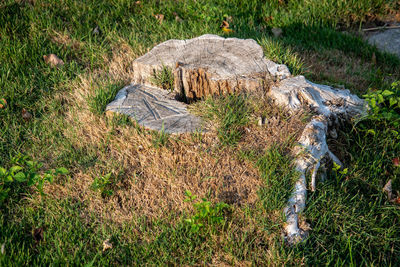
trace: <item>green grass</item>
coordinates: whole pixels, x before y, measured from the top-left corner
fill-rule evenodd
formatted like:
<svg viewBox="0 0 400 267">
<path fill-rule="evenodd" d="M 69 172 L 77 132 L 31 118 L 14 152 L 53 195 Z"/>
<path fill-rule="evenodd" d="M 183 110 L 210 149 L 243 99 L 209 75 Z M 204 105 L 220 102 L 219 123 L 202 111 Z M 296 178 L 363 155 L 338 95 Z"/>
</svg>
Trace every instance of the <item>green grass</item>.
<svg viewBox="0 0 400 267">
<path fill-rule="evenodd" d="M 244 127 L 249 121 L 250 108 L 246 100 L 246 96 L 242 94 L 237 95 L 230 95 L 226 97 L 218 98 L 213 98 L 211 97 L 206 100 L 208 103 L 209 108 L 208 113 L 208 118 L 212 118 L 217 120 L 219 125 L 218 128 L 218 137 L 222 145 L 226 145 L 233 146 L 237 145 L 243 135 Z"/>
<path fill-rule="evenodd" d="M 339 0 L 243 1 L 235 0 L 143 1 L 139 6 L 133 1 L 115 0 L 59 1 L 37 0 L 33 6 L 27 1 L 4 0 L 0 4 L 0 98 L 6 99 L 8 106 L 0 111 L 0 166 L 9 169 L 13 164 L 11 159 L 20 153 L 42 163 L 41 173 L 62 166 L 71 171 L 70 176 L 56 178 L 53 183 L 58 186 L 66 185 L 79 173 L 88 173 L 91 168 L 101 167 L 98 173 L 119 173 L 117 180 L 124 176 L 113 156 L 102 158 L 108 151 L 108 140 L 77 146 L 73 139 L 81 136 L 64 135 L 66 115 L 76 104 L 67 99 L 82 75 L 106 71 L 115 50 L 123 44 L 129 46 L 139 56 L 155 45 L 169 39 L 185 39 L 208 33 L 226 36 L 219 27 L 224 16 L 232 16 L 232 37 L 256 39 L 262 47 L 267 57 L 279 63 L 287 64 L 293 74 L 302 74 L 316 82 L 345 86 L 361 95 L 372 89 L 388 89 L 393 80 L 400 80 L 400 60 L 392 55 L 380 52 L 354 33 L 370 18 L 398 10 L 397 1 L 369 0 Z M 338 140 L 329 140 L 334 151 L 344 162 L 350 173 L 344 177 L 331 172 L 325 184 L 319 184 L 316 192 L 310 194 L 304 216 L 312 229 L 306 243 L 291 248 L 284 245 L 280 236 L 283 219 L 281 212 L 296 176 L 291 167 L 290 159 L 279 146 L 260 154 L 247 151 L 236 155 L 258 167 L 264 181 L 256 206 L 235 207 L 225 215 L 223 225 L 208 225 L 200 232 L 194 234 L 184 220 L 194 214 L 168 214 L 162 219 L 137 215 L 132 221 L 119 224 L 105 220 L 97 213 L 88 210 L 88 204 L 74 197 L 56 198 L 34 194 L 33 188 L 13 188 L 13 194 L 0 209 L 0 246 L 4 244 L 5 255 L 0 253 L 0 266 L 17 265 L 205 265 L 220 260 L 228 264 L 249 263 L 256 265 L 397 265 L 400 260 L 400 210 L 398 205 L 388 202 L 381 188 L 391 178 L 395 190 L 400 191 L 400 168 L 393 165 L 392 159 L 400 156 L 398 129 L 386 121 L 365 120 L 354 127 L 346 126 Z M 216 101 L 209 116 L 219 122 L 219 140 L 223 145 L 234 146 L 241 140 L 244 127 L 251 122 L 245 96 L 230 96 Z M 88 107 L 101 119 L 106 105 L 127 80 L 110 80 L 107 86 L 93 85 L 93 94 L 88 97 Z M 119 134 L 118 126 L 136 131 L 144 138 L 149 134 L 121 114 L 108 121 L 113 127 L 109 134 L 110 140 Z M 66 62 L 62 68 L 52 68 L 44 62 L 43 55 L 54 53 Z M 164 132 L 149 137 L 155 148 L 170 149 L 167 145 L 169 138 Z M 276 39 L 269 30 L 273 27 L 282 27 L 283 35 Z M 102 252 L 102 242 L 109 238 L 114 248 Z M 24 107 L 34 117 L 26 122 L 20 115 Z M 43 228 L 43 240 L 34 240 L 33 231 Z M 164 22 L 160 24 L 152 15 L 165 14 Z M 193 142 L 203 143 L 201 134 L 193 134 Z M 170 85 L 170 76 L 163 74 L 161 81 Z M 91 32 L 97 25 L 101 31 L 98 35 Z M 174 12 L 184 21 L 176 22 Z"/>
<path fill-rule="evenodd" d="M 96 89 L 93 95 L 89 96 L 87 100 L 89 108 L 94 114 L 98 115 L 102 115 L 105 111 L 107 104 L 109 104 L 114 99 L 121 87 L 120 85 L 111 84 L 111 85 L 106 86 Z"/>
<path fill-rule="evenodd" d="M 151 82 L 155 84 L 158 87 L 162 88 L 166 90 L 173 91 L 174 87 L 174 79 L 172 71 L 169 67 L 165 66 L 163 66 L 162 69 L 157 72 L 155 72 L 153 78 L 152 76 Z"/>
</svg>

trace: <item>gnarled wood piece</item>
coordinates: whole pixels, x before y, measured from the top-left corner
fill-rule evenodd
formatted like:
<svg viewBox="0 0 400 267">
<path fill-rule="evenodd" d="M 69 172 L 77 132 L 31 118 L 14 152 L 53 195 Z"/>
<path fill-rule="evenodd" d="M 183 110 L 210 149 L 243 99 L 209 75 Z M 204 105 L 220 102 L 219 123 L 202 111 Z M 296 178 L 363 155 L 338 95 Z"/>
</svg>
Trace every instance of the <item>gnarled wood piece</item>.
<svg viewBox="0 0 400 267">
<path fill-rule="evenodd" d="M 365 102 L 353 94 L 351 94 L 349 90 L 336 89 L 329 86 L 316 84 L 305 79 L 304 76 L 298 76 L 285 79 L 273 86 L 271 88 L 268 94 L 276 103 L 287 107 L 293 111 L 303 108 L 303 106 L 307 106 L 316 113 L 323 115 L 331 120 L 334 119 L 336 123 L 338 119 L 343 119 L 348 120 L 365 112 Z"/>
<path fill-rule="evenodd" d="M 201 98 L 208 95 L 221 95 L 227 93 L 237 92 L 243 90 L 256 90 L 262 88 L 272 79 L 283 79 L 290 76 L 290 72 L 286 66 L 277 64 L 265 58 L 261 47 L 254 40 L 250 39 L 225 38 L 214 35 L 207 34 L 190 40 L 170 40 L 162 43 L 153 48 L 150 52 L 135 60 L 133 65 L 134 73 L 133 82 L 142 84 L 151 85 L 155 73 L 164 67 L 168 67 L 173 71 L 174 77 L 175 91 L 185 97 L 189 102 L 193 100 Z"/>
<path fill-rule="evenodd" d="M 326 140 L 328 132 L 336 134 L 334 127 L 338 126 L 339 120 L 350 120 L 355 117 L 362 115 L 365 111 L 365 102 L 355 95 L 351 94 L 349 90 L 336 89 L 329 86 L 321 85 L 313 83 L 307 80 L 302 76 L 298 76 L 285 79 L 272 86 L 268 94 L 277 104 L 288 107 L 291 112 L 307 107 L 314 111 L 317 115 L 312 118 L 311 122 L 307 124 L 298 142 L 299 146 L 293 151 L 296 156 L 295 167 L 300 175 L 287 206 L 284 211 L 287 219 L 285 229 L 287 241 L 291 244 L 295 244 L 301 240 L 307 235 L 307 231 L 299 227 L 299 221 L 298 216 L 305 208 L 307 188 L 306 179 L 307 173 L 311 172 L 311 190 L 314 191 L 316 187 L 316 178 L 318 170 L 321 165 L 321 161 L 330 160 L 341 166 L 343 165 L 338 158 L 329 150 Z M 329 126 L 333 127 L 333 131 L 329 131 Z"/>
</svg>

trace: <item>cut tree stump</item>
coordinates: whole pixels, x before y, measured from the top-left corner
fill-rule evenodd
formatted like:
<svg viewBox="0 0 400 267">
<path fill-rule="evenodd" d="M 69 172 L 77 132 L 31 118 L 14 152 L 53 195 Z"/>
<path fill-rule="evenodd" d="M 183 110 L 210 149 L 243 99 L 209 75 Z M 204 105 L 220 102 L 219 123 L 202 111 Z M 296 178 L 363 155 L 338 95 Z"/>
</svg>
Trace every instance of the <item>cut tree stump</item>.
<svg viewBox="0 0 400 267">
<path fill-rule="evenodd" d="M 133 66 L 134 73 L 133 85 L 120 91 L 115 101 L 110 104 L 106 109 L 127 114 L 136 114 L 139 124 L 158 130 L 165 124 L 170 132 L 192 131 L 200 124 L 198 118 L 186 113 L 186 108 L 184 103 L 177 104 L 171 99 L 164 103 L 168 94 L 165 90 L 155 89 L 154 78 L 167 67 L 174 78 L 174 91 L 180 98 L 190 102 L 211 95 L 220 95 L 243 91 L 254 91 L 261 90 L 278 105 L 286 107 L 290 112 L 297 112 L 302 109 L 309 109 L 315 114 L 306 126 L 298 141 L 299 145 L 294 149 L 295 161 L 295 168 L 300 174 L 288 203 L 284 211 L 286 216 L 287 222 L 284 228 L 286 239 L 289 244 L 294 244 L 302 240 L 307 234 L 307 229 L 300 228 L 299 215 L 305 209 L 307 188 L 306 178 L 309 173 L 311 177 L 310 190 L 316 190 L 316 180 L 319 168 L 328 160 L 342 166 L 340 160 L 329 150 L 326 140 L 328 134 L 334 138 L 341 121 L 349 121 L 365 113 L 366 109 L 366 103 L 348 90 L 343 90 L 313 83 L 300 76 L 293 77 L 285 65 L 277 64 L 265 58 L 261 47 L 254 40 L 248 39 L 226 38 L 208 34 L 189 40 L 169 40 L 154 47 L 151 51 L 134 61 Z M 161 115 L 155 111 L 162 109 L 170 115 Z M 179 118 L 181 115 L 182 121 L 168 122 L 172 118 Z M 171 110 L 180 111 L 178 116 L 169 114 Z M 156 95 L 157 99 L 152 102 L 148 100 Z M 173 124 L 179 125 L 178 130 L 173 128 Z M 185 129 L 185 125 L 195 125 Z M 146 101 L 151 104 L 146 106 Z"/>
<path fill-rule="evenodd" d="M 160 44 L 153 48 L 150 52 L 135 60 L 133 65 L 134 75 L 133 82 L 136 83 L 154 86 L 154 76 L 165 67 L 169 68 L 173 72 L 174 82 L 174 89 L 176 93 L 180 94 L 182 98 L 190 102 L 208 95 L 222 95 L 226 93 L 231 93 L 243 90 L 258 90 L 264 88 L 271 79 L 281 78 L 282 79 L 289 77 L 290 73 L 286 66 L 277 64 L 265 58 L 263 52 L 262 47 L 257 44 L 257 42 L 251 39 L 224 38 L 214 35 L 207 34 L 190 40 L 170 40 Z"/>
</svg>

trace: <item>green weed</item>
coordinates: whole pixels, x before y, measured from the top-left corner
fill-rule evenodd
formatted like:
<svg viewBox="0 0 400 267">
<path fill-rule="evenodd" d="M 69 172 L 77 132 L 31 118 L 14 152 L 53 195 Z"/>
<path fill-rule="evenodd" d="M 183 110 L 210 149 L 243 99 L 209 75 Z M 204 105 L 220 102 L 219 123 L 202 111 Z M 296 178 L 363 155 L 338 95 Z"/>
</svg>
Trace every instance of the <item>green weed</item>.
<svg viewBox="0 0 400 267">
<path fill-rule="evenodd" d="M 270 212 L 278 209 L 282 209 L 290 195 L 295 181 L 298 176 L 297 172 L 293 168 L 291 159 L 283 153 L 279 147 L 273 147 L 265 152 L 265 154 L 256 160 L 256 164 L 258 167 L 264 180 L 265 186 L 261 188 L 259 193 L 265 209 Z"/>
<path fill-rule="evenodd" d="M 43 187 L 46 182 L 52 182 L 54 178 L 59 175 L 64 175 L 68 174 L 68 170 L 66 168 L 62 167 L 45 171 L 42 175 L 40 171 L 44 164 L 31 160 L 26 156 L 19 155 L 14 157 L 10 161 L 12 165 L 9 169 L 0 167 L 0 205 L 7 200 L 10 196 L 10 191 L 19 192 L 23 192 L 28 188 L 33 187 L 36 191 L 44 196 Z"/>
<path fill-rule="evenodd" d="M 225 224 L 224 223 L 226 220 L 224 213 L 231 207 L 227 204 L 222 202 L 213 204 L 204 197 L 200 202 L 195 203 L 194 201 L 198 198 L 195 196 L 188 190 L 185 192 L 186 197 L 185 202 L 189 202 L 193 204 L 195 210 L 195 214 L 189 218 L 183 220 L 189 225 L 190 231 L 194 233 L 198 233 L 205 225 L 209 226 Z"/>
<path fill-rule="evenodd" d="M 390 89 L 382 90 L 378 90 L 364 95 L 365 98 L 369 105 L 370 109 L 369 114 L 367 118 L 373 120 L 385 120 L 397 128 L 400 124 L 400 81 L 392 82 Z"/>
<path fill-rule="evenodd" d="M 108 173 L 107 175 L 101 176 L 95 178 L 91 186 L 93 190 L 101 192 L 102 196 L 110 196 L 113 194 L 113 190 L 109 189 L 110 185 L 112 184 L 111 179 L 111 173 Z"/>
</svg>

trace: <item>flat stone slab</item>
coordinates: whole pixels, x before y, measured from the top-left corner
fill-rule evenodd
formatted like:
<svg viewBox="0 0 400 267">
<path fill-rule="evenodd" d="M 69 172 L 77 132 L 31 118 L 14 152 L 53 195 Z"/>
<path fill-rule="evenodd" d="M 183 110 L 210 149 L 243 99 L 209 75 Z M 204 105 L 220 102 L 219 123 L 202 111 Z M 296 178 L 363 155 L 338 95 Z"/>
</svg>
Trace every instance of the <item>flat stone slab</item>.
<svg viewBox="0 0 400 267">
<path fill-rule="evenodd" d="M 368 42 L 371 44 L 376 45 L 378 49 L 391 53 L 392 53 L 400 57 L 400 29 L 387 29 L 387 30 L 372 35 L 368 37 Z"/>
<path fill-rule="evenodd" d="M 175 100 L 173 95 L 166 90 L 164 90 L 143 85 L 133 84 L 122 88 L 118 93 L 114 101 L 107 106 L 106 110 L 126 114 L 134 119 L 141 125 L 147 128 L 160 131 L 163 129 L 168 133 L 179 133 L 201 131 L 202 129 L 201 119 L 189 113 L 187 109 L 187 104 L 179 101 Z"/>
</svg>

